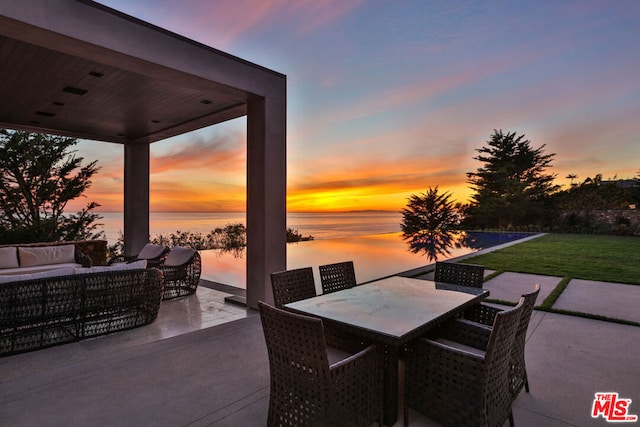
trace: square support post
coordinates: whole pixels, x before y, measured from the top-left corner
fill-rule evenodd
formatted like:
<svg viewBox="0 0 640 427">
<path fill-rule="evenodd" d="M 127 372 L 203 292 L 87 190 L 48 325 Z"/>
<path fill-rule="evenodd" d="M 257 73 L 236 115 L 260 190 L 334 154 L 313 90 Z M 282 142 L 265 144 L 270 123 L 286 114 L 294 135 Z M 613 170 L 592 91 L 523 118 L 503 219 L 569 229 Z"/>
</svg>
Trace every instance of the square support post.
<svg viewBox="0 0 640 427">
<path fill-rule="evenodd" d="M 150 156 L 150 143 L 127 143 L 124 147 L 124 254 L 128 256 L 137 255 L 148 241 L 149 235 L 149 222 Z"/>
<path fill-rule="evenodd" d="M 270 281 L 270 273 L 286 269 L 286 81 L 283 80 L 275 95 L 270 97 L 251 96 L 248 101 L 247 132 L 247 256 L 246 263 L 247 305 L 257 310 L 257 302 L 261 300 L 273 304 L 273 298 Z"/>
</svg>

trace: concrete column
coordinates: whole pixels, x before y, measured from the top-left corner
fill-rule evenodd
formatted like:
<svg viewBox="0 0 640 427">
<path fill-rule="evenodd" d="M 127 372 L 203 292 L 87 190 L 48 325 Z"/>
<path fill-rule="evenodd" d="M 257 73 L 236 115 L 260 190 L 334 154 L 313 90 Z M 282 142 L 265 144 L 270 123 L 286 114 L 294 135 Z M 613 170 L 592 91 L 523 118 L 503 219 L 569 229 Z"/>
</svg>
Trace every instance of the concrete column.
<svg viewBox="0 0 640 427">
<path fill-rule="evenodd" d="M 150 158 L 150 144 L 146 143 L 138 144 L 129 143 L 124 146 L 124 254 L 129 256 L 138 254 L 148 241 L 149 235 L 149 210 L 150 168 L 149 164 Z"/>
<path fill-rule="evenodd" d="M 273 298 L 270 281 L 270 273 L 286 269 L 286 82 L 283 82 L 278 95 L 267 98 L 252 95 L 248 102 L 247 131 L 247 296 L 247 305 L 252 308 L 257 308 L 257 303 L 260 299 L 273 305 Z"/>
</svg>

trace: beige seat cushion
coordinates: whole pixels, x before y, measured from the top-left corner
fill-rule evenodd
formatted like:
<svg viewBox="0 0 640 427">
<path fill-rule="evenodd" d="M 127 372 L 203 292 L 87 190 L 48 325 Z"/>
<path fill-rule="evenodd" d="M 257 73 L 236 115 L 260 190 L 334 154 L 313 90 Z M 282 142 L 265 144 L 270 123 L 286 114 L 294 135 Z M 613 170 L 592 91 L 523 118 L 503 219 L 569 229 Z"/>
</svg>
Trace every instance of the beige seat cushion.
<svg viewBox="0 0 640 427">
<path fill-rule="evenodd" d="M 62 276 L 66 276 L 74 274 L 75 270 L 73 267 L 65 267 L 67 268 L 54 269 L 42 272 L 28 274 L 12 275 L 0 275 L 0 284 L 5 283 L 45 278 Z"/>
<path fill-rule="evenodd" d="M 3 248 L 0 248 L 0 269 L 13 268 L 18 268 L 19 266 L 17 251 L 16 247 L 7 247 Z"/>
<path fill-rule="evenodd" d="M 437 338 L 435 341 L 450 347 L 470 353 L 474 354 L 483 358 L 484 358 L 486 353 L 483 351 L 474 347 L 468 346 L 464 344 L 453 341 L 443 338 Z"/>
<path fill-rule="evenodd" d="M 346 352 L 342 350 L 338 349 L 334 347 L 327 347 L 327 354 L 329 365 L 332 365 L 341 361 L 353 355 L 353 353 Z"/>
<path fill-rule="evenodd" d="M 103 272 L 117 271 L 128 270 L 145 269 L 147 265 L 147 260 L 140 260 L 133 262 L 125 262 L 115 263 L 109 266 L 95 266 L 87 268 L 76 268 L 75 271 L 76 274 L 83 274 Z"/>
<path fill-rule="evenodd" d="M 75 247 L 72 243 L 68 245 L 63 245 L 39 247 L 18 247 L 19 258 L 20 262 L 20 267 L 30 267 L 35 266 L 68 263 L 75 263 Z"/>
<path fill-rule="evenodd" d="M 191 248 L 185 247 L 173 247 L 164 262 L 164 266 L 178 266 L 182 265 L 186 263 L 191 259 L 195 252 L 195 250 Z"/>
<path fill-rule="evenodd" d="M 140 252 L 137 257 L 139 259 L 153 259 L 157 258 L 166 250 L 166 246 L 160 245 L 156 245 L 148 243 L 143 248 Z"/>
<path fill-rule="evenodd" d="M 59 264 L 41 265 L 29 267 L 22 267 L 7 269 L 0 269 L 0 275 L 14 275 L 29 274 L 48 271 L 53 270 L 69 267 L 76 268 L 81 266 L 81 264 L 73 263 L 61 263 Z"/>
</svg>

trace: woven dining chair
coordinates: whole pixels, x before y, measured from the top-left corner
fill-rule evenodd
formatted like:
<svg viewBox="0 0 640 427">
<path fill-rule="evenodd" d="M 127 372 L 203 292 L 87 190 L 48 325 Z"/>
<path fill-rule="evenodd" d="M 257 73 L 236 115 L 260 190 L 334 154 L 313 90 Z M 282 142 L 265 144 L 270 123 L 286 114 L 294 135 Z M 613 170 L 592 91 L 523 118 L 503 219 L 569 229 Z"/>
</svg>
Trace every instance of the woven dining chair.
<svg viewBox="0 0 640 427">
<path fill-rule="evenodd" d="M 272 288 L 275 307 L 286 310 L 285 304 L 309 298 L 316 296 L 315 281 L 312 268 L 310 267 L 301 268 L 272 273 L 271 278 Z M 325 322 L 324 327 L 326 341 L 329 346 L 349 352 L 358 352 L 372 343 L 363 337 L 352 332 L 351 330 L 336 322 Z"/>
<path fill-rule="evenodd" d="M 523 308 L 524 298 L 517 306 L 497 314 L 486 345 L 482 350 L 475 346 L 475 337 L 472 333 L 467 335 L 468 340 L 462 341 L 445 333 L 450 329 L 455 329 L 455 322 L 447 322 L 454 327 L 438 329 L 437 334 L 419 338 L 407 346 L 405 380 L 404 427 L 408 425 L 409 413 L 408 409 L 412 408 L 444 426 L 502 426 L 507 419 L 513 427 L 512 398 L 509 373 L 511 356 Z"/>
<path fill-rule="evenodd" d="M 319 266 L 320 277 L 323 293 L 329 293 L 338 291 L 343 289 L 347 289 L 356 286 L 356 281 L 354 265 L 353 261 L 352 261 L 323 265 Z"/>
<path fill-rule="evenodd" d="M 372 345 L 355 354 L 344 353 L 326 346 L 322 319 L 301 315 L 276 308 L 259 301 L 258 304 L 269 358 L 270 378 L 270 393 L 267 426 L 369 426 L 375 422 L 382 426 L 383 388 L 383 355 L 380 347 Z"/>
<path fill-rule="evenodd" d="M 434 281 L 466 286 L 478 288 L 482 288 L 484 279 L 484 267 L 480 265 L 448 262 L 436 262 Z"/>
<path fill-rule="evenodd" d="M 540 285 L 536 284 L 533 291 L 522 295 L 523 303 L 524 306 L 518 329 L 511 359 L 511 378 L 513 399 L 515 399 L 524 386 L 527 393 L 529 393 L 529 384 L 525 361 L 525 351 L 526 335 L 534 307 L 540 290 Z M 461 323 L 466 322 L 474 322 L 480 325 L 488 326 L 492 325 L 496 315 L 503 310 L 500 308 L 484 304 L 480 304 L 472 307 L 463 313 L 463 318 L 457 321 Z"/>
<path fill-rule="evenodd" d="M 270 273 L 274 301 L 274 305 L 278 308 L 282 308 L 285 304 L 316 296 L 315 282 L 312 267 L 302 268 Z"/>
</svg>

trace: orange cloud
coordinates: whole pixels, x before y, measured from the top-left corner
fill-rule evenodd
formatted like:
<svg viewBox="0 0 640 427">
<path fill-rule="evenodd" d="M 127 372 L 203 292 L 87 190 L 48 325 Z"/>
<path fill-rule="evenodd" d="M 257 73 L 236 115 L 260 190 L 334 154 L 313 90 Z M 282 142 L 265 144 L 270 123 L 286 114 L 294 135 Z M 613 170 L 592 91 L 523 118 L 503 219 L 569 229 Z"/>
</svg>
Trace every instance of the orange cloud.
<svg viewBox="0 0 640 427">
<path fill-rule="evenodd" d="M 155 148 L 153 144 L 150 163 L 151 175 L 160 174 L 170 171 L 188 171 L 191 175 L 195 170 L 214 171 L 218 173 L 236 172 L 244 170 L 246 161 L 246 144 L 244 136 L 236 133 L 215 135 L 206 140 L 201 136 L 192 138 L 189 142 L 171 144 L 168 150 L 160 154 L 153 154 Z"/>
<path fill-rule="evenodd" d="M 288 193 L 288 205 L 290 211 L 315 211 L 319 210 L 338 211 L 362 209 L 375 209 L 400 210 L 406 203 L 406 199 L 412 194 L 424 191 L 429 187 L 438 187 L 443 192 L 447 191 L 451 193 L 452 199 L 465 202 L 470 192 L 466 187 L 466 169 L 461 168 L 461 153 L 451 152 L 442 156 L 434 157 L 424 154 L 382 161 L 378 159 L 362 159 L 354 166 L 347 162 L 341 164 L 340 158 L 324 158 L 325 163 L 333 166 L 328 172 L 316 171 L 315 166 L 311 165 L 309 173 L 289 180 Z"/>
</svg>

